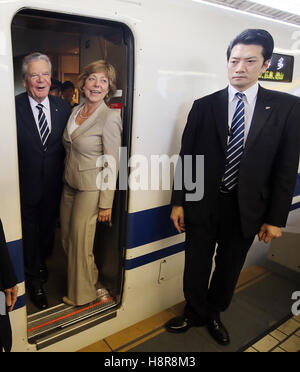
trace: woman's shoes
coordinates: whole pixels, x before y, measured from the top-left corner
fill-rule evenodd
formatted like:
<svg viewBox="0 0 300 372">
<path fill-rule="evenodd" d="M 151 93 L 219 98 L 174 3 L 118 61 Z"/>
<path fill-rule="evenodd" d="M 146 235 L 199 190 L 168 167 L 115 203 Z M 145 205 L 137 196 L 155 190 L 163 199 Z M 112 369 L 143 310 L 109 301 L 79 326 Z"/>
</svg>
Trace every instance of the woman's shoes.
<svg viewBox="0 0 300 372">
<path fill-rule="evenodd" d="M 66 296 L 65 295 L 62 299 L 62 301 L 66 304 L 70 306 L 75 306 L 77 305 Z"/>
<path fill-rule="evenodd" d="M 102 287 L 103 288 L 99 288 L 96 290 L 97 296 L 97 300 L 101 300 L 102 301 L 110 299 L 112 297 L 109 292 L 106 288 Z"/>
<path fill-rule="evenodd" d="M 108 290 L 105 287 L 101 286 L 96 290 L 96 301 L 103 301 L 107 300 L 112 299 L 112 297 Z M 79 306 L 76 304 L 66 296 L 65 295 L 62 299 L 62 301 L 66 304 L 70 306 Z"/>
</svg>

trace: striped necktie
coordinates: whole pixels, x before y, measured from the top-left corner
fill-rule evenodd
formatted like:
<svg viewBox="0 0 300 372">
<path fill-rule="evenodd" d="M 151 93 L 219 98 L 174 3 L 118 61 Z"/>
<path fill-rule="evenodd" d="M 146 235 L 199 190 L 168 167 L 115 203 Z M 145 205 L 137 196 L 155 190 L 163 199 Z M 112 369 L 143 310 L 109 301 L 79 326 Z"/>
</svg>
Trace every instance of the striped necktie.
<svg viewBox="0 0 300 372">
<path fill-rule="evenodd" d="M 44 151 L 48 150 L 47 149 L 46 144 L 47 144 L 47 140 L 49 136 L 50 132 L 49 126 L 47 121 L 45 113 L 43 111 L 43 107 L 45 107 L 41 104 L 39 104 L 35 107 L 37 107 L 39 111 L 38 118 L 38 125 L 41 139 Z"/>
<path fill-rule="evenodd" d="M 227 147 L 226 160 L 225 171 L 223 180 L 223 184 L 227 190 L 233 190 L 236 186 L 238 182 L 238 178 L 240 162 L 243 154 L 244 148 L 244 135 L 245 113 L 245 106 L 243 100 L 244 94 L 239 92 L 235 94 L 238 99 L 238 101 L 232 121 L 230 137 Z"/>
</svg>

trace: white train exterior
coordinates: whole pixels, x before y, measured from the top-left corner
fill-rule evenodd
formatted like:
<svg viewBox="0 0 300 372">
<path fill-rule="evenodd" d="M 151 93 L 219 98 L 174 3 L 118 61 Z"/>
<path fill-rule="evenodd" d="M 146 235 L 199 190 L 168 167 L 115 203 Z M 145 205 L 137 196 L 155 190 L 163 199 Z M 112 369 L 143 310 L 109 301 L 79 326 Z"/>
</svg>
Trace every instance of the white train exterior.
<svg viewBox="0 0 300 372">
<path fill-rule="evenodd" d="M 295 59 L 293 83 L 261 82 L 264 87 L 300 95 L 300 27 L 259 16 L 235 11 L 229 8 L 215 6 L 205 2 L 189 0 L 16 0 L 0 0 L 0 79 L 1 83 L 0 102 L 0 193 L 1 197 L 0 214 L 4 226 L 9 249 L 16 269 L 19 282 L 19 298 L 16 308 L 11 314 L 13 333 L 13 351 L 37 351 L 36 345 L 28 343 L 27 318 L 25 299 L 26 295 L 22 257 L 22 232 L 21 228 L 15 107 L 15 86 L 13 68 L 11 26 L 14 17 L 23 9 L 33 10 L 78 17 L 115 22 L 126 25 L 132 34 L 134 48 L 132 118 L 130 122 L 131 139 L 129 156 L 140 153 L 150 160 L 151 155 L 173 155 L 179 153 L 181 137 L 188 113 L 194 100 L 227 86 L 227 79 L 225 51 L 230 40 L 241 31 L 247 28 L 266 28 L 275 38 L 275 52 L 294 55 Z M 128 190 L 127 240 L 122 301 L 115 317 L 64 339 L 59 340 L 42 349 L 42 351 L 74 351 L 100 340 L 171 306 L 183 300 L 182 279 L 184 256 L 184 235 L 166 233 L 162 226 L 168 217 L 170 197 L 170 190 Z M 288 225 L 295 233 L 300 232 L 300 171 Z M 245 265 L 251 266 L 266 257 L 269 247 L 255 241 Z"/>
</svg>

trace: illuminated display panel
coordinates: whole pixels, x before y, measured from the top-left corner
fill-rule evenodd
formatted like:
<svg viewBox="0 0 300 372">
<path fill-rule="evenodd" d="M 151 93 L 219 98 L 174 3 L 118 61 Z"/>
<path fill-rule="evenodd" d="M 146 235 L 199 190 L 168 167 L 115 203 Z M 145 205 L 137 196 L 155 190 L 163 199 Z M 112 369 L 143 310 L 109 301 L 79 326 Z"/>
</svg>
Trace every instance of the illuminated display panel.
<svg viewBox="0 0 300 372">
<path fill-rule="evenodd" d="M 266 72 L 259 76 L 259 80 L 265 81 L 282 82 L 292 82 L 293 75 L 294 61 L 294 56 L 273 53 L 270 64 Z"/>
</svg>

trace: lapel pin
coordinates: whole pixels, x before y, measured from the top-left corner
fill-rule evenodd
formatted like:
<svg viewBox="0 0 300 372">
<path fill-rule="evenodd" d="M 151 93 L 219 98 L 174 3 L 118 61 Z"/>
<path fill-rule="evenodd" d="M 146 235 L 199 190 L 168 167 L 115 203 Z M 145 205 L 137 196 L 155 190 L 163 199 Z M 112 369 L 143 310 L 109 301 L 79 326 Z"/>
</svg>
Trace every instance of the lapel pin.
<svg viewBox="0 0 300 372">
<path fill-rule="evenodd" d="M 58 112 L 58 109 L 54 110 L 57 112 Z"/>
<path fill-rule="evenodd" d="M 266 106 L 265 109 L 268 110 L 272 108 L 270 106 Z"/>
</svg>

